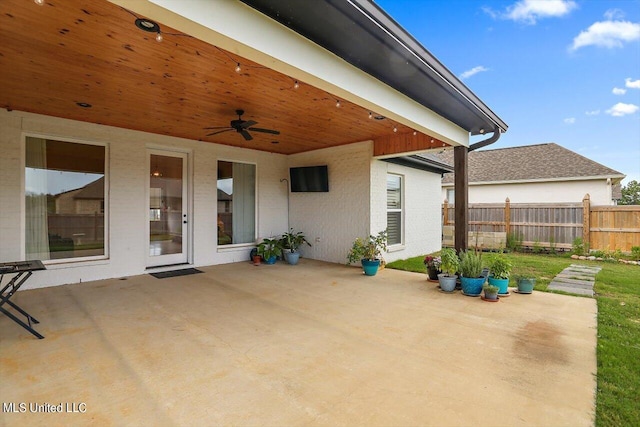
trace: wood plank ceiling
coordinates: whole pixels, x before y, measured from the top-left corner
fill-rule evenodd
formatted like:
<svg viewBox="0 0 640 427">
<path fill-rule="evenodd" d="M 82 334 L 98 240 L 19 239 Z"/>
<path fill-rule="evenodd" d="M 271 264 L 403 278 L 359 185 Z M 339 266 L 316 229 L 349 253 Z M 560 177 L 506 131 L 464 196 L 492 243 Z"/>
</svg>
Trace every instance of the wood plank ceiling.
<svg viewBox="0 0 640 427">
<path fill-rule="evenodd" d="M 42 7 L 28 0 L 3 0 L 0 23 L 0 107 L 154 133 L 285 154 L 291 154 L 367 140 L 377 140 L 376 152 L 384 154 L 387 145 L 396 147 L 388 152 L 402 152 L 401 144 L 409 149 L 424 149 L 444 146 L 442 142 L 418 133 L 412 144 L 413 130 L 388 119 L 381 120 L 369 119 L 369 111 L 340 99 L 340 108 L 336 107 L 337 97 L 302 82 L 296 90 L 294 79 L 160 24 L 164 37 L 161 43 L 156 42 L 153 34 L 142 31 L 134 25 L 135 17 L 128 11 L 105 0 L 47 0 Z M 245 109 L 244 120 L 256 120 L 258 127 L 280 130 L 279 136 L 253 132 L 253 141 L 246 141 L 236 131 L 206 137 L 208 126 L 227 126 L 236 116 L 235 109 Z M 238 62 L 241 67 L 239 74 L 234 70 Z M 78 103 L 91 104 L 88 109 Z"/>
</svg>

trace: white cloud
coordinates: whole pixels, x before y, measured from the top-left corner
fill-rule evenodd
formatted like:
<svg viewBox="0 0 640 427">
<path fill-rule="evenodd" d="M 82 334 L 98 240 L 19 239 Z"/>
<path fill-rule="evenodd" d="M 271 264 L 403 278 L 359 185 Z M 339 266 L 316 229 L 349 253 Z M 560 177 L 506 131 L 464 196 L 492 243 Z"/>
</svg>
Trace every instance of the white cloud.
<svg viewBox="0 0 640 427">
<path fill-rule="evenodd" d="M 507 7 L 505 12 L 501 13 L 494 12 L 487 8 L 484 8 L 484 11 L 494 18 L 498 17 L 503 19 L 507 19 L 532 25 L 536 24 L 537 20 L 552 17 L 561 17 L 570 13 L 573 9 L 577 8 L 576 2 L 572 0 L 521 0 Z"/>
<path fill-rule="evenodd" d="M 574 124 L 576 122 L 576 118 L 572 117 L 570 118 L 565 118 L 564 121 L 565 124 Z"/>
<path fill-rule="evenodd" d="M 593 24 L 587 29 L 574 38 L 571 50 L 576 50 L 582 47 L 593 45 L 608 48 L 622 47 L 623 42 L 629 42 L 640 39 L 640 23 L 634 23 L 626 21 L 601 21 Z"/>
<path fill-rule="evenodd" d="M 593 116 L 598 115 L 600 114 L 600 110 L 591 110 L 593 111 L 588 111 L 584 113 L 588 116 Z"/>
<path fill-rule="evenodd" d="M 626 89 L 625 89 L 614 87 L 612 91 L 613 94 L 616 95 L 624 95 L 626 93 Z"/>
<path fill-rule="evenodd" d="M 605 112 L 608 114 L 615 117 L 621 117 L 626 115 L 633 114 L 640 109 L 638 106 L 633 104 L 618 103 Z"/>
<path fill-rule="evenodd" d="M 478 73 L 483 72 L 489 71 L 489 69 L 483 66 L 477 66 L 473 68 L 464 72 L 459 76 L 461 80 L 467 79 L 468 78 Z"/>
<path fill-rule="evenodd" d="M 619 9 L 615 8 L 616 9 L 611 9 L 607 10 L 604 14 L 604 16 L 608 21 L 619 20 L 623 19 L 625 15 L 623 11 Z"/>
<path fill-rule="evenodd" d="M 631 80 L 631 78 L 626 78 L 625 81 L 625 86 L 628 88 L 636 89 L 640 89 L 640 79 L 633 81 L 635 80 Z"/>
</svg>

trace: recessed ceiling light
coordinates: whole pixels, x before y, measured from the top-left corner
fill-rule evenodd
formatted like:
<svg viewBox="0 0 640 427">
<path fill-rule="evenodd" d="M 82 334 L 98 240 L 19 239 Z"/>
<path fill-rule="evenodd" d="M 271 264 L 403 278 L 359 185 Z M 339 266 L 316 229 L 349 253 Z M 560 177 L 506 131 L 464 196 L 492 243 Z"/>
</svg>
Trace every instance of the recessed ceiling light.
<svg viewBox="0 0 640 427">
<path fill-rule="evenodd" d="M 380 115 L 378 115 L 373 117 L 375 118 L 373 119 L 378 120 L 383 120 L 387 117 Z"/>
<path fill-rule="evenodd" d="M 91 104 L 83 102 L 76 102 L 76 105 L 83 108 L 91 108 L 92 106 Z"/>
<path fill-rule="evenodd" d="M 157 33 L 161 30 L 160 29 L 159 25 L 155 22 L 151 20 L 142 18 L 139 18 L 135 20 L 135 25 L 140 29 L 147 32 L 153 33 Z"/>
<path fill-rule="evenodd" d="M 277 144 L 280 142 L 278 141 L 271 141 L 272 144 Z"/>
</svg>

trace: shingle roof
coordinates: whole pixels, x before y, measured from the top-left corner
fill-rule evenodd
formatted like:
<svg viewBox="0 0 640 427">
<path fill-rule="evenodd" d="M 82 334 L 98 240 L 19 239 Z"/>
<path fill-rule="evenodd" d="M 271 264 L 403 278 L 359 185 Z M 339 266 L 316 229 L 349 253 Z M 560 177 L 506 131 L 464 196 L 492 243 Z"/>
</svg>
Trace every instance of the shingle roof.
<svg viewBox="0 0 640 427">
<path fill-rule="evenodd" d="M 469 153 L 469 182 L 530 181 L 558 180 L 564 178 L 594 177 L 613 178 L 623 178 L 624 174 L 589 159 L 554 143 L 547 143 L 534 145 L 488 150 L 473 151 Z M 435 155 L 444 163 L 453 165 L 453 150 L 448 150 Z M 443 178 L 443 184 L 454 183 L 454 173 L 446 173 Z"/>
</svg>

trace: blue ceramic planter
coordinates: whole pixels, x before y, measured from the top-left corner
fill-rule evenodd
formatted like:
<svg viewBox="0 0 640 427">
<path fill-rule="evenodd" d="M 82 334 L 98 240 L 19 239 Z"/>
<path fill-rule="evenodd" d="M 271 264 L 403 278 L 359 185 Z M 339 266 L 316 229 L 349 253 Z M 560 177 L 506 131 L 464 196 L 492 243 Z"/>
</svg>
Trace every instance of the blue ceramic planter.
<svg viewBox="0 0 640 427">
<path fill-rule="evenodd" d="M 370 276 L 374 276 L 376 275 L 379 268 L 380 262 L 380 260 L 370 260 L 362 259 L 361 262 L 363 270 L 365 275 Z"/>
<path fill-rule="evenodd" d="M 491 276 L 489 276 L 488 280 L 490 285 L 495 286 L 499 288 L 498 294 L 506 294 L 508 293 L 508 289 L 509 279 L 498 279 Z"/>
<path fill-rule="evenodd" d="M 285 255 L 284 255 L 287 261 L 290 265 L 295 265 L 298 263 L 300 256 L 301 255 L 297 252 L 285 252 Z"/>
<path fill-rule="evenodd" d="M 439 285 L 441 290 L 445 292 L 451 292 L 455 291 L 456 287 L 456 283 L 458 276 L 454 275 L 448 276 L 443 273 L 438 274 Z"/>
<path fill-rule="evenodd" d="M 275 255 L 269 258 L 264 260 L 265 264 L 275 264 L 277 258 Z"/>
<path fill-rule="evenodd" d="M 518 292 L 524 294 L 529 294 L 533 292 L 533 290 L 535 283 L 535 279 L 533 278 L 522 278 L 517 281 L 518 288 Z"/>
<path fill-rule="evenodd" d="M 462 276 L 461 281 L 462 290 L 464 294 L 472 296 L 477 296 L 481 294 L 483 286 L 485 282 L 485 277 L 469 278 Z"/>
</svg>

